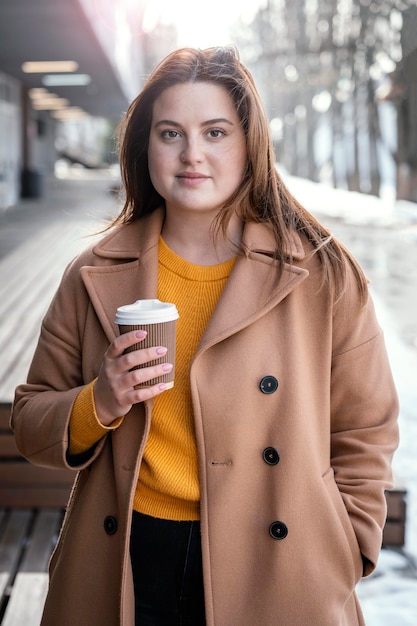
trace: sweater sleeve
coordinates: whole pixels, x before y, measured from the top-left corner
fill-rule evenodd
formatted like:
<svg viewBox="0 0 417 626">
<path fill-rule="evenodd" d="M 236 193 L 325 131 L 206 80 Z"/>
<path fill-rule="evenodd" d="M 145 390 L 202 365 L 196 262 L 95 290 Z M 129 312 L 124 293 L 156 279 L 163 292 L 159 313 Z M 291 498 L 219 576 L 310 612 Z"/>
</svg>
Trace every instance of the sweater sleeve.
<svg viewBox="0 0 417 626">
<path fill-rule="evenodd" d="M 95 379 L 81 390 L 75 400 L 72 410 L 69 423 L 69 455 L 74 456 L 85 452 L 95 445 L 99 440 L 109 432 L 116 429 L 123 422 L 123 417 L 120 417 L 115 420 L 107 427 L 102 424 L 99 420 L 96 412 L 94 398 L 94 387 Z"/>
</svg>

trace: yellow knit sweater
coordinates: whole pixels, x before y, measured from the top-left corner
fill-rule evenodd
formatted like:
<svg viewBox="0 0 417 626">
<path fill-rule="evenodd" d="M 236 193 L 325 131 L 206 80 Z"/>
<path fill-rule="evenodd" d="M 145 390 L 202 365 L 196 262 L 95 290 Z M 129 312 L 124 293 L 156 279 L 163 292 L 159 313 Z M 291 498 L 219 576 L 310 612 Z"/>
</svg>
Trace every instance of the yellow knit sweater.
<svg viewBox="0 0 417 626">
<path fill-rule="evenodd" d="M 199 518 L 199 484 L 197 451 L 195 441 L 189 377 L 189 366 L 205 328 L 211 316 L 234 264 L 235 258 L 215 266 L 199 266 L 186 261 L 170 250 L 161 237 L 159 247 L 158 297 L 161 301 L 175 302 L 180 316 L 177 322 L 177 343 L 174 387 L 164 392 L 155 399 L 151 428 L 144 455 L 134 500 L 134 509 L 150 516 L 175 520 L 194 520 Z M 100 424 L 95 413 L 92 387 L 93 383 L 80 393 L 75 402 L 70 421 L 70 454 L 76 454 L 86 450 L 99 440 L 108 431 L 118 427 L 121 422 L 120 418 L 107 428 Z"/>
</svg>

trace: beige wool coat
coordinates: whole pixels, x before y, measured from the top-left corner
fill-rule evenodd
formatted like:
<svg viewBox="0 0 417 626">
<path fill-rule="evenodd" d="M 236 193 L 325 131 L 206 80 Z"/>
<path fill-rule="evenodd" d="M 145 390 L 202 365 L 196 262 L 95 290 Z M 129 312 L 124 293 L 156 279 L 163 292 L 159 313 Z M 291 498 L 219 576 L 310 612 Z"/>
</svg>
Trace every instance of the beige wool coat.
<svg viewBox="0 0 417 626">
<path fill-rule="evenodd" d="M 248 223 L 243 232 L 248 254 L 239 257 L 191 364 L 190 375 L 201 486 L 201 532 L 207 625 L 217 626 L 353 626 L 364 623 L 354 590 L 360 577 L 373 571 L 378 557 L 386 511 L 384 492 L 391 484 L 391 458 L 398 442 L 396 395 L 382 335 L 370 300 L 361 308 L 355 282 L 349 269 L 348 290 L 337 306 L 331 287 L 320 289 L 321 277 L 317 256 L 308 255 L 309 245 L 294 232 L 292 265 L 288 263 L 278 283 L 271 253 L 275 243 L 266 225 Z M 129 553 L 129 537 L 133 496 L 152 415 L 152 401 L 134 406 L 119 428 L 81 458 L 68 458 L 68 425 L 73 403 L 81 388 L 97 376 L 104 350 L 118 332 L 113 320 L 118 306 L 138 299 L 157 297 L 158 242 L 164 213 L 160 210 L 139 222 L 118 228 L 71 263 L 43 322 L 39 344 L 26 383 L 17 389 L 12 420 L 19 450 L 34 464 L 56 468 L 73 468 L 76 479 L 59 540 L 50 564 L 50 585 L 42 625 L 49 626 L 134 626 L 133 589 Z"/>
</svg>

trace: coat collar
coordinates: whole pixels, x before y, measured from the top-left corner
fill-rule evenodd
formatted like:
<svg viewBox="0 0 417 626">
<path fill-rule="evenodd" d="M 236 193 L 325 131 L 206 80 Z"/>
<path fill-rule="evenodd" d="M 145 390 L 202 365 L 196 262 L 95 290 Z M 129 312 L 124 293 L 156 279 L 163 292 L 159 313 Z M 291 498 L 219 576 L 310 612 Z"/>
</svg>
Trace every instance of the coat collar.
<svg viewBox="0 0 417 626">
<path fill-rule="evenodd" d="M 97 256 L 112 259 L 138 259 L 150 249 L 158 243 L 164 220 L 164 210 L 160 209 L 140 220 L 117 228 L 101 240 L 94 246 L 93 251 Z M 266 224 L 250 222 L 245 225 L 243 232 L 243 243 L 248 250 L 271 256 L 275 249 L 275 240 L 271 229 Z M 291 231 L 290 246 L 286 253 L 296 261 L 304 258 L 305 254 L 300 237 L 296 231 Z"/>
<path fill-rule="evenodd" d="M 109 340 L 113 339 L 118 332 L 114 322 L 115 313 L 118 306 L 140 299 L 157 297 L 158 265 L 158 243 L 165 213 L 161 209 L 137 222 L 117 228 L 97 243 L 93 249 L 94 254 L 102 260 L 100 265 L 86 266 L 81 269 L 81 274 L 92 303 Z M 275 269 L 278 264 L 272 257 L 275 246 L 273 234 L 266 224 L 249 223 L 244 226 L 243 240 L 247 254 L 238 257 L 236 263 L 202 339 L 200 349 L 218 341 L 232 334 L 266 313 L 307 277 L 308 272 L 297 265 L 287 263 L 278 282 Z M 305 255 L 300 236 L 294 231 L 291 238 L 291 247 L 288 252 L 294 261 L 300 261 Z M 108 262 L 119 259 L 120 263 Z"/>
<path fill-rule="evenodd" d="M 164 210 L 160 209 L 137 221 L 116 228 L 96 244 L 93 248 L 94 254 L 102 258 L 126 260 L 131 259 L 138 259 L 142 257 L 158 243 L 164 220 Z"/>
</svg>

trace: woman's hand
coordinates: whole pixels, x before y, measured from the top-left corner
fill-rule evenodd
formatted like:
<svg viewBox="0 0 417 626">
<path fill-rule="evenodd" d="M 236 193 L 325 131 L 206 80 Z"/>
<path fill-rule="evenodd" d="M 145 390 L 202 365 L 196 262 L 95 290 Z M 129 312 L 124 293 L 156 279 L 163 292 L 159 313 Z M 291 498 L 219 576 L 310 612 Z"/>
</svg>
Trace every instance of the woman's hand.
<svg viewBox="0 0 417 626">
<path fill-rule="evenodd" d="M 97 414 L 99 419 L 104 426 L 110 425 L 116 418 L 126 415 L 133 405 L 156 396 L 166 389 L 166 385 L 161 383 L 148 387 L 135 389 L 135 386 L 167 373 L 172 370 L 173 365 L 169 363 L 164 363 L 132 370 L 135 366 L 144 364 L 162 357 L 166 354 L 167 348 L 161 346 L 131 351 L 125 354 L 124 350 L 145 339 L 146 331 L 132 331 L 121 335 L 112 342 L 104 355 L 99 374 L 94 386 L 94 396 Z"/>
</svg>

